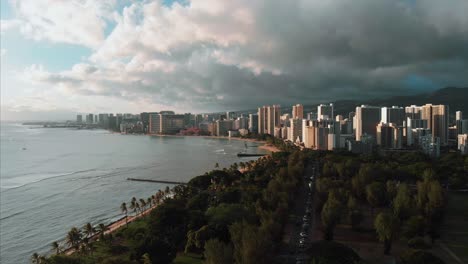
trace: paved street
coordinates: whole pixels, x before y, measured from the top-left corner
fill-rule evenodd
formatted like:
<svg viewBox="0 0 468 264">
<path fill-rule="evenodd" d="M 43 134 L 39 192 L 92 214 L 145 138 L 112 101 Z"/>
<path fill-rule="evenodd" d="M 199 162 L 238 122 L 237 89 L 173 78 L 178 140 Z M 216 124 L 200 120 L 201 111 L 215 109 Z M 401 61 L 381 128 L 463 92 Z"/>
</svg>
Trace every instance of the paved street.
<svg viewBox="0 0 468 264">
<path fill-rule="evenodd" d="M 313 232 L 315 225 L 314 191 L 312 191 L 314 188 L 315 178 L 319 170 L 319 163 L 314 161 L 308 163 L 304 171 L 304 183 L 298 191 L 294 207 L 288 220 L 286 227 L 283 241 L 285 245 L 280 254 L 281 263 L 292 263 L 294 264 L 307 263 L 308 257 L 304 252 L 308 245 L 312 242 Z"/>
</svg>

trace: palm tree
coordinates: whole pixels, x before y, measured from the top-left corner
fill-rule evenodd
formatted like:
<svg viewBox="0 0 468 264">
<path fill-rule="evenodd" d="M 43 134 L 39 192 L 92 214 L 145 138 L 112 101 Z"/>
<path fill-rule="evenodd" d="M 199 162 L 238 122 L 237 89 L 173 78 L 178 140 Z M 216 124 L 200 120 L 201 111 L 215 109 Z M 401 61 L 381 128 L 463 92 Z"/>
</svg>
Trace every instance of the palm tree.
<svg viewBox="0 0 468 264">
<path fill-rule="evenodd" d="M 166 196 L 170 194 L 170 187 L 168 186 L 166 186 L 165 190 L 165 194 Z"/>
<path fill-rule="evenodd" d="M 60 248 L 59 243 L 55 241 L 56 242 L 53 242 L 51 243 L 52 251 L 54 251 L 56 255 L 60 254 L 61 249 Z"/>
<path fill-rule="evenodd" d="M 88 239 L 89 238 L 92 237 L 95 232 L 95 228 L 89 223 L 88 223 L 84 226 L 83 230 L 84 228 L 84 233 Z"/>
<path fill-rule="evenodd" d="M 136 201 L 135 208 L 136 212 L 140 211 L 141 214 L 141 208 L 139 203 L 137 202 Z"/>
<path fill-rule="evenodd" d="M 149 208 L 153 207 L 152 206 L 152 201 L 153 201 L 151 197 L 149 197 L 147 198 L 147 202 L 146 202 L 148 206 L 149 204 Z"/>
<path fill-rule="evenodd" d="M 39 255 L 39 263 L 41 264 L 45 264 L 47 260 L 46 257 L 41 255 L 40 257 Z"/>
<path fill-rule="evenodd" d="M 66 239 L 66 243 L 71 247 L 73 247 L 76 249 L 77 249 L 81 240 L 82 235 L 78 228 L 74 227 L 67 233 Z"/>
<path fill-rule="evenodd" d="M 31 262 L 35 264 L 39 264 L 40 262 L 40 255 L 38 253 L 34 253 L 31 257 Z"/>
<path fill-rule="evenodd" d="M 99 232 L 101 233 L 105 233 L 108 229 L 108 227 L 102 223 L 100 223 L 98 227 L 99 228 Z"/>
<path fill-rule="evenodd" d="M 157 194 L 159 198 L 160 202 L 162 200 L 164 200 L 164 192 L 162 190 L 158 190 Z"/>
<path fill-rule="evenodd" d="M 108 230 L 108 227 L 102 223 L 100 223 L 98 227 L 99 233 L 100 235 L 99 236 L 100 240 L 104 241 L 105 240 L 105 236 L 104 236 L 106 231 Z"/>
<path fill-rule="evenodd" d="M 215 168 L 219 168 L 219 163 L 215 163 Z"/>
<path fill-rule="evenodd" d="M 137 203 L 136 202 L 132 200 L 130 205 L 130 209 L 133 210 L 133 211 L 135 214 L 136 217 L 137 208 L 136 205 Z"/>
<path fill-rule="evenodd" d="M 146 205 L 146 204 L 145 200 L 141 198 L 139 201 L 140 201 L 141 209 L 143 211 L 145 211 Z"/>
<path fill-rule="evenodd" d="M 128 212 L 127 207 L 125 202 L 123 202 L 120 207 L 120 208 L 123 214 L 124 213 L 125 215 L 126 224 L 128 227 Z"/>
</svg>

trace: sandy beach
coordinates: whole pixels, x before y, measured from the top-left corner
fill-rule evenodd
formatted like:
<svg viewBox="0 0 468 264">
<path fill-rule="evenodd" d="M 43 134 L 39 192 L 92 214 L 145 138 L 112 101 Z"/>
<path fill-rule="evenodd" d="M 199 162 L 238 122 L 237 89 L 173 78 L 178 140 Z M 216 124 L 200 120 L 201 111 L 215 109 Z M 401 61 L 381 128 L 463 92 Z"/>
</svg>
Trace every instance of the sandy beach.
<svg viewBox="0 0 468 264">
<path fill-rule="evenodd" d="M 127 221 L 125 216 L 117 220 L 106 226 L 107 230 L 103 233 L 107 235 L 114 232 L 123 226 L 124 226 L 128 223 L 130 223 L 148 214 L 159 205 L 153 205 L 153 206 L 147 209 L 141 213 L 133 216 L 128 215 L 127 219 Z M 72 255 L 75 251 L 74 247 L 70 247 L 68 248 L 63 250 L 63 254 L 68 255 Z M 89 241 L 92 242 L 98 240 L 100 234 L 98 233 L 90 237 Z"/>
</svg>

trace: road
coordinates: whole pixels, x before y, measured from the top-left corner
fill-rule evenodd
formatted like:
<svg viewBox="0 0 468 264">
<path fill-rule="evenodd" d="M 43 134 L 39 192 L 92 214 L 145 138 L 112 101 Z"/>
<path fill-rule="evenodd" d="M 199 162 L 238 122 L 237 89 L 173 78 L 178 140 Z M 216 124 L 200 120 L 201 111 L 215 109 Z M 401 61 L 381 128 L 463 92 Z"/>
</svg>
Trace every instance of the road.
<svg viewBox="0 0 468 264">
<path fill-rule="evenodd" d="M 303 263 L 307 263 L 308 257 L 304 252 L 304 250 L 311 241 L 315 227 L 315 223 L 314 192 L 312 191 L 315 187 L 315 179 L 319 170 L 319 163 L 314 161 L 308 163 L 303 173 L 304 184 L 297 191 L 296 201 L 285 228 L 283 240 L 284 246 L 280 251 L 278 258 L 280 263 L 290 263 L 294 264 Z M 301 245 L 301 232 L 305 232 L 306 234 L 303 239 L 303 245 Z M 310 211 L 310 215 L 307 215 L 306 211 Z"/>
</svg>

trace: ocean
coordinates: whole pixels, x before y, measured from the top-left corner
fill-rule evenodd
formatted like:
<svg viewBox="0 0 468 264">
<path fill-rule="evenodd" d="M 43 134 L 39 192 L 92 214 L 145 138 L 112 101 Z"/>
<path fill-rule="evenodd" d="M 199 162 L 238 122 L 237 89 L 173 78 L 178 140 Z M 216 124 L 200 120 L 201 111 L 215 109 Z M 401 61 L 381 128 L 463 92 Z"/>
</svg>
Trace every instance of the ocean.
<svg viewBox="0 0 468 264">
<path fill-rule="evenodd" d="M 197 137 L 166 137 L 135 135 L 123 135 L 103 130 L 83 130 L 59 128 L 44 128 L 36 126 L 25 126 L 14 123 L 1 123 L 0 190 L 0 262 L 5 264 L 28 263 L 31 255 L 35 252 L 42 254 L 50 254 L 51 242 L 62 241 L 72 226 L 81 227 L 89 222 L 96 226 L 100 223 L 108 224 L 122 216 L 119 207 L 122 202 L 129 202 L 132 197 L 145 198 L 165 188 L 166 184 L 126 181 L 130 177 L 135 178 L 186 181 L 211 169 L 218 163 L 221 168 L 230 166 L 234 162 L 246 161 L 253 158 L 238 158 L 236 154 L 244 150 L 247 143 L 247 153 L 266 153 L 258 147 L 258 143 L 235 140 Z"/>
</svg>

